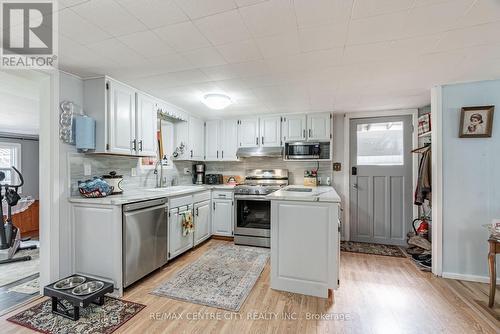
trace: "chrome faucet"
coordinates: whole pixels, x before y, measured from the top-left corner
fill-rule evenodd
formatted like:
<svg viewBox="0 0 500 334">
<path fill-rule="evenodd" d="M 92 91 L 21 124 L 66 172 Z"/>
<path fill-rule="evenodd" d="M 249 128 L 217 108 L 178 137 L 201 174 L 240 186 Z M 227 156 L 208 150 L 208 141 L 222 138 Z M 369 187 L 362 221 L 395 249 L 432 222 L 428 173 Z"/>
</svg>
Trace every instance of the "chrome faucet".
<svg viewBox="0 0 500 334">
<path fill-rule="evenodd" d="M 156 188 L 161 188 L 162 186 L 163 176 L 162 159 L 158 159 L 155 165 L 154 174 L 155 174 Z M 159 168 L 159 173 L 158 171 Z"/>
</svg>

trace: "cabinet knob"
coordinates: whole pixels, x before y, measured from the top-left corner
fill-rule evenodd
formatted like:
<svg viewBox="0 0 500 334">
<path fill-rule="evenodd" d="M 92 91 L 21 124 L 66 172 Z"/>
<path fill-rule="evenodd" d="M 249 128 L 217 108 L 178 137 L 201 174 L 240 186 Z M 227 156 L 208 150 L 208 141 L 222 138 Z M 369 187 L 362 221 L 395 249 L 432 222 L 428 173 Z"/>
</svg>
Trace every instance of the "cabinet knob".
<svg viewBox="0 0 500 334">
<path fill-rule="evenodd" d="M 309 137 L 312 137 L 312 129 L 309 129 Z"/>
<path fill-rule="evenodd" d="M 140 140 L 139 143 L 139 151 L 143 151 L 143 140 Z"/>
<path fill-rule="evenodd" d="M 303 137 L 305 140 L 306 136 L 306 131 L 307 130 L 303 129 Z"/>
<path fill-rule="evenodd" d="M 193 155 L 193 150 L 190 150 L 190 156 L 192 159 Z"/>
<path fill-rule="evenodd" d="M 264 136 L 262 136 L 261 139 L 261 144 L 264 145 Z"/>
</svg>

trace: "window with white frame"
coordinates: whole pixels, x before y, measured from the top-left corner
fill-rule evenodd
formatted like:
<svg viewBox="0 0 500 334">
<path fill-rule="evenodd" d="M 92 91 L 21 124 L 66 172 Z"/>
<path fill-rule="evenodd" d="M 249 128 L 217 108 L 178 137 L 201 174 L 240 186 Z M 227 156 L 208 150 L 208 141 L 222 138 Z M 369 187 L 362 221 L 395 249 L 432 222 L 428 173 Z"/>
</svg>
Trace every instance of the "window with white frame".
<svg viewBox="0 0 500 334">
<path fill-rule="evenodd" d="M 14 174 L 11 168 L 13 166 L 20 170 L 21 170 L 21 145 L 16 143 L 0 142 L 0 171 L 3 171 L 5 174 L 5 178 L 1 183 L 13 184 L 18 182 L 18 178 Z"/>
</svg>

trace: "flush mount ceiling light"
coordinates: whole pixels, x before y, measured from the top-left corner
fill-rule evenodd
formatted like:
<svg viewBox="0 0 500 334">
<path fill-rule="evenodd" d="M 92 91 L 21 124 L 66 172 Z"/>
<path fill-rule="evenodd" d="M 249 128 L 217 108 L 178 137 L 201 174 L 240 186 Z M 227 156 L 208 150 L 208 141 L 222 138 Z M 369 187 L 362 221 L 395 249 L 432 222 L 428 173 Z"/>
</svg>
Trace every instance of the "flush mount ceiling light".
<svg viewBox="0 0 500 334">
<path fill-rule="evenodd" d="M 202 102 L 209 108 L 211 109 L 220 110 L 224 109 L 229 106 L 232 102 L 231 98 L 229 96 L 221 94 L 206 94 L 203 98 Z"/>
</svg>

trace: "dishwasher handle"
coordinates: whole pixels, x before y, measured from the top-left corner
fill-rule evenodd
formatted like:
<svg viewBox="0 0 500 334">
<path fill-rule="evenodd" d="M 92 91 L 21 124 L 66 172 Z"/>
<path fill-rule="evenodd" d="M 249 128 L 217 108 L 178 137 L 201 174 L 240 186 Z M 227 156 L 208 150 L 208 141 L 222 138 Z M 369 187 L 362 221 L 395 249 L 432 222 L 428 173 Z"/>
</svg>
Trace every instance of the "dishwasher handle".
<svg viewBox="0 0 500 334">
<path fill-rule="evenodd" d="M 123 212 L 135 211 L 138 210 L 152 207 L 159 206 L 166 204 L 168 200 L 167 198 L 162 198 L 158 199 L 144 201 L 124 205 L 123 208 Z"/>
</svg>

